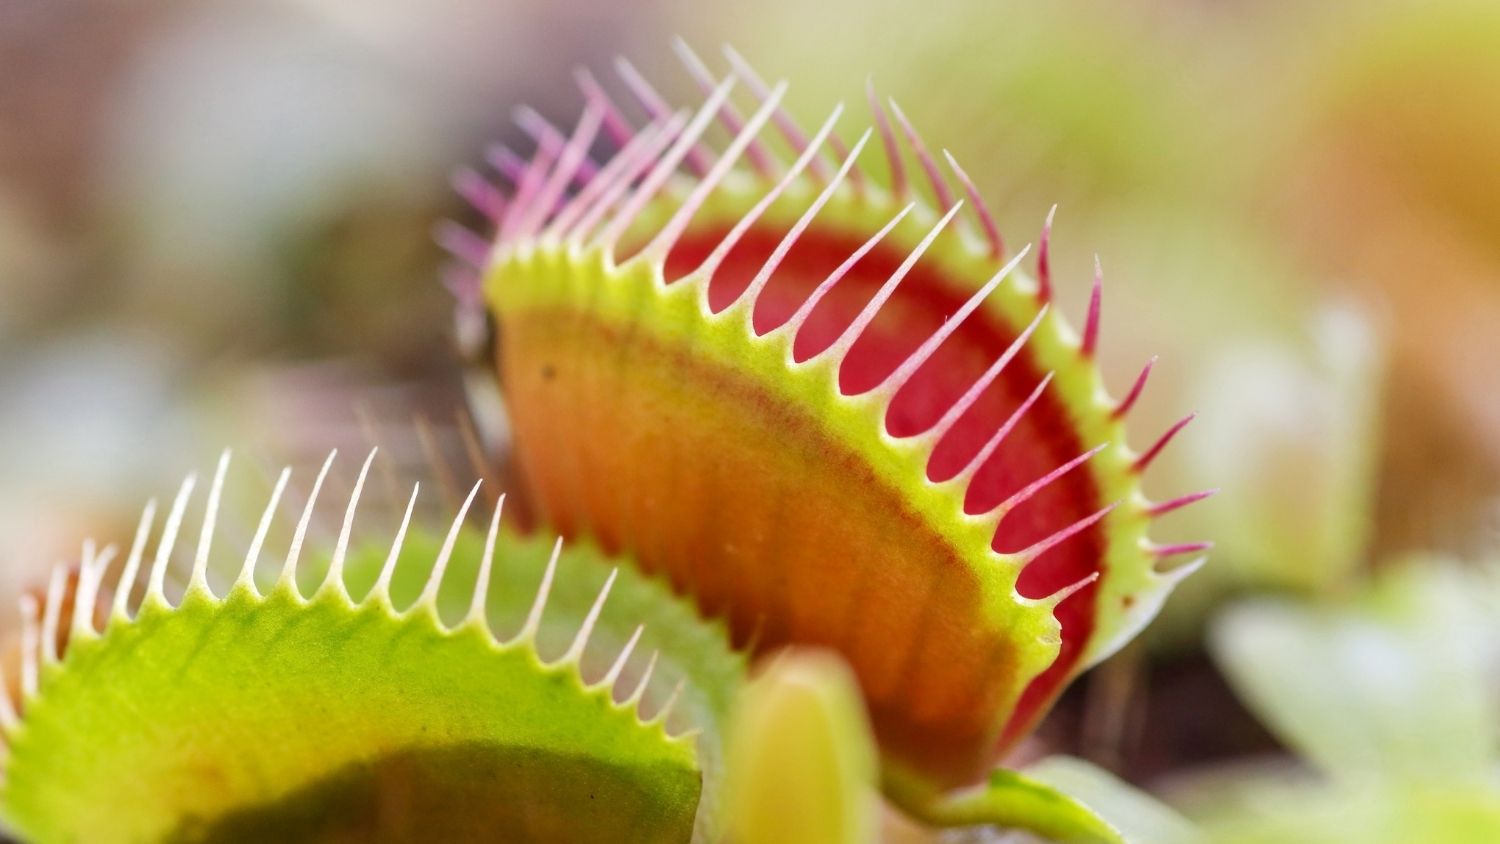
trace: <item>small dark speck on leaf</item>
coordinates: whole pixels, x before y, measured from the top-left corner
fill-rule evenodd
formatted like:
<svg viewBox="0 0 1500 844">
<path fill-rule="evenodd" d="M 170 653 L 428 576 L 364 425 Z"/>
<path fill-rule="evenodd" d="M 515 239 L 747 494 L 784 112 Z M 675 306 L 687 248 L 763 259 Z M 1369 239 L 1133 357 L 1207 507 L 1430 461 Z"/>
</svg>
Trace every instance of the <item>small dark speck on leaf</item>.
<svg viewBox="0 0 1500 844">
<path fill-rule="evenodd" d="M 554 366 L 550 364 L 544 364 L 541 370 L 541 374 L 544 380 L 550 381 L 554 379 L 556 375 L 556 370 Z"/>
</svg>

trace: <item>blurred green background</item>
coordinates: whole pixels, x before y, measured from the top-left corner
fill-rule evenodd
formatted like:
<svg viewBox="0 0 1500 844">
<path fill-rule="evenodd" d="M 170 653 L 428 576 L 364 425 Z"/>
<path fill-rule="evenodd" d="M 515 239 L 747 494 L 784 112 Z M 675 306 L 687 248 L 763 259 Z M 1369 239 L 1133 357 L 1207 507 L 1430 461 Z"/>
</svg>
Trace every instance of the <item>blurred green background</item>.
<svg viewBox="0 0 1500 844">
<path fill-rule="evenodd" d="M 1104 369 L 1119 394 L 1151 355 L 1161 355 L 1132 430 L 1143 447 L 1186 406 L 1201 414 L 1147 482 L 1154 498 L 1219 487 L 1217 497 L 1171 518 L 1160 540 L 1215 538 L 1212 564 L 1189 582 L 1145 639 L 1069 696 L 1043 736 L 1149 785 L 1282 746 L 1241 705 L 1204 654 L 1205 632 L 1228 604 L 1259 595 L 1286 596 L 1313 612 L 1362 598 L 1372 572 L 1387 568 L 1488 569 L 1500 530 L 1500 5 L 1489 0 L 898 2 L 894 0 L 712 4 L 682 0 L 447 0 L 361 4 L 321 0 L 134 4 L 6 0 L 0 9 L 0 594 L 6 604 L 85 534 L 123 535 L 140 500 L 230 442 L 284 457 L 358 439 L 356 402 L 377 419 L 449 418 L 464 401 L 433 221 L 468 215 L 447 185 L 453 167 L 480 162 L 490 141 L 528 146 L 510 111 L 524 102 L 561 124 L 579 109 L 573 67 L 605 71 L 624 53 L 667 93 L 695 96 L 670 47 L 679 34 L 720 69 L 719 45 L 729 41 L 768 77 L 791 79 L 790 104 L 809 123 L 843 99 L 863 126 L 865 78 L 898 101 L 935 146 L 950 149 L 981 185 L 1011 243 L 1033 242 L 1051 205 L 1059 204 L 1053 250 L 1062 306 L 1081 315 L 1095 253 L 1106 268 Z"/>
</svg>

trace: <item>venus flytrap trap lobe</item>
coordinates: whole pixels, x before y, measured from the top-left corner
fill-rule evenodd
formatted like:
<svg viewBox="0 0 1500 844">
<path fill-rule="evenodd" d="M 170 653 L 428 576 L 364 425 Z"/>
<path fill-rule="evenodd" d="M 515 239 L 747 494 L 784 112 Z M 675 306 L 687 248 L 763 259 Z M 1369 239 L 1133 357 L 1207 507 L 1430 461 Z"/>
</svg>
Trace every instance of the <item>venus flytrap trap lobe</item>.
<svg viewBox="0 0 1500 844">
<path fill-rule="evenodd" d="M 255 584 L 268 529 L 289 477 L 283 471 L 227 591 L 218 596 L 209 585 L 209 559 L 228 455 L 214 474 L 186 587 L 175 604 L 167 596 L 168 571 L 195 483 L 189 477 L 175 498 L 149 562 L 146 553 L 157 510 L 148 504 L 122 568 L 110 579 L 112 552 L 87 545 L 75 582 L 56 568 L 43 601 L 25 597 L 20 699 L 0 695 L 5 754 L 0 806 L 8 825 L 33 841 L 256 840 L 355 835 L 368 840 L 491 840 L 499 832 L 514 841 L 713 841 L 718 833 L 719 717 L 743 665 L 718 630 L 699 621 L 661 588 L 617 567 L 596 584 L 609 563 L 585 545 L 563 550 L 561 541 L 519 540 L 500 528 L 502 498 L 482 530 L 465 523 L 477 484 L 448 530 L 435 535 L 412 525 L 409 502 L 390 548 L 354 542 L 351 532 L 370 460 L 363 463 L 320 585 L 305 596 L 296 581 L 311 519 L 332 455 L 317 477 L 273 586 L 263 595 Z M 491 619 L 498 606 L 525 620 L 511 637 L 497 638 Z M 545 656 L 543 642 L 562 631 L 570 642 L 560 656 Z M 468 591 L 443 588 L 459 573 L 474 578 Z M 681 680 L 669 696 L 661 690 L 663 670 Z M 132 588 L 142 576 L 147 588 L 137 601 Z M 612 594 L 628 615 L 608 611 Z M 658 648 L 641 669 L 645 646 Z"/>
<path fill-rule="evenodd" d="M 1037 277 L 1020 268 L 1030 251 L 1009 254 L 977 190 L 945 149 L 962 200 L 901 109 L 869 97 L 876 124 L 850 146 L 838 139 L 839 108 L 809 137 L 779 104 L 786 85 L 767 85 L 731 50 L 729 75 L 719 81 L 681 44 L 683 61 L 707 99 L 695 110 L 675 110 L 626 64 L 621 79 L 647 120 L 637 128 L 592 74 L 579 74 L 586 104 L 572 134 L 548 132 L 530 159 L 513 161 L 479 193 L 504 207 L 487 239 L 469 235 L 455 253 L 470 269 L 456 280 L 461 313 L 483 300 L 496 327 L 494 348 L 524 482 L 551 527 L 624 551 L 729 625 L 737 643 L 764 651 L 789 643 L 832 647 L 851 663 L 870 709 L 894 797 L 936 819 L 934 792 L 980 779 L 1043 715 L 1068 681 L 1134 636 L 1193 565 L 1163 568 L 1165 558 L 1202 551 L 1205 544 L 1154 546 L 1146 536 L 1152 520 L 1196 497 L 1155 505 L 1140 491 L 1140 476 L 1187 419 L 1139 454 L 1125 444 L 1124 418 L 1141 394 L 1149 364 L 1122 401 L 1110 398 L 1098 372 L 1102 273 L 1096 275 L 1081 336 L 1053 308 L 1049 214 L 1037 252 Z M 887 186 L 866 173 L 860 158 L 875 134 L 886 153 Z M 599 148 L 601 131 L 614 145 L 589 176 L 581 176 L 582 151 Z M 909 179 L 898 130 L 928 184 L 930 199 Z M 716 120 L 731 138 L 720 150 L 709 139 Z M 736 88 L 750 90 L 748 109 L 731 101 Z"/>
</svg>

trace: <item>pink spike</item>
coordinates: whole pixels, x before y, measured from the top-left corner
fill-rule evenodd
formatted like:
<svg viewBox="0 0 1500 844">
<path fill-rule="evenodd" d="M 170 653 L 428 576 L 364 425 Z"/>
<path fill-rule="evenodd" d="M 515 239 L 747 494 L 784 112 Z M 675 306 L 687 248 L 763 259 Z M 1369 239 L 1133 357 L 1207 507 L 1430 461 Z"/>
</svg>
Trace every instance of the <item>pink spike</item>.
<svg viewBox="0 0 1500 844">
<path fill-rule="evenodd" d="M 636 189 L 625 201 L 617 213 L 603 230 L 597 242 L 613 246 L 635 221 L 640 212 L 677 170 L 690 149 L 695 147 L 705 130 L 726 101 L 736 81 L 735 76 L 730 76 L 716 88 L 694 115 L 688 125 L 676 138 L 671 148 L 655 162 L 655 166 L 645 177 Z"/>
<path fill-rule="evenodd" d="M 748 213 L 743 216 L 695 271 L 708 276 L 713 274 L 743 236 L 764 212 L 801 173 L 829 133 L 843 110 L 839 105 L 824 123 L 813 141 L 782 178 Z M 843 166 L 774 250 L 742 296 L 753 303 L 773 271 L 810 222 L 821 209 L 846 174 L 868 137 L 868 131 L 858 144 L 855 154 L 845 158 Z"/>
<path fill-rule="evenodd" d="M 575 195 L 556 216 L 546 233 L 560 237 L 566 236 L 582 217 L 596 207 L 603 197 L 616 187 L 623 191 L 625 187 L 616 185 L 623 179 L 626 186 L 666 142 L 670 134 L 666 127 L 653 123 L 646 126 L 603 166 L 597 177 Z"/>
<path fill-rule="evenodd" d="M 590 71 L 586 68 L 580 66 L 575 72 L 575 80 L 586 100 L 596 104 L 602 111 L 602 122 L 605 130 L 618 147 L 624 147 L 636 137 L 636 132 L 625 119 L 617 106 Z"/>
<path fill-rule="evenodd" d="M 1040 323 L 1047 312 L 1048 306 L 1043 306 L 1031 323 L 1022 332 L 974 383 L 950 408 L 938 422 L 922 435 L 935 441 L 940 440 L 972 406 L 995 379 L 1022 349 Z"/>
<path fill-rule="evenodd" d="M 624 160 L 622 166 L 611 183 L 600 192 L 597 199 L 570 232 L 570 236 L 582 239 L 587 238 L 600 223 L 602 218 L 624 197 L 640 177 L 656 162 L 663 151 L 679 133 L 685 121 L 685 116 L 677 115 L 658 131 L 653 131 L 648 142 L 627 153 L 623 150 L 618 156 Z M 643 129 L 642 136 L 648 134 Z"/>
<path fill-rule="evenodd" d="M 449 264 L 441 270 L 441 280 L 443 285 L 458 302 L 462 306 L 470 308 L 479 308 L 482 304 L 480 275 L 468 268 Z"/>
<path fill-rule="evenodd" d="M 724 52 L 736 74 L 744 79 L 750 91 L 763 101 L 768 97 L 768 87 L 762 78 L 754 69 L 737 51 L 726 45 Z M 794 153 L 799 155 L 810 145 L 807 136 L 785 108 L 777 108 L 773 119 L 776 126 Z M 828 179 L 828 170 L 825 162 L 815 157 L 808 168 L 812 177 L 821 183 Z"/>
<path fill-rule="evenodd" d="M 671 115 L 673 111 L 665 100 L 636 68 L 625 57 L 617 57 L 615 63 L 616 71 L 628 89 L 653 120 L 661 120 Z M 695 142 L 686 151 L 684 160 L 690 171 L 696 176 L 700 178 L 709 171 L 709 156 L 701 144 Z"/>
<path fill-rule="evenodd" d="M 533 109 L 525 106 L 516 109 L 515 119 L 517 123 L 538 145 L 551 144 L 561 148 L 571 141 L 563 132 Z M 571 181 L 580 186 L 584 185 L 597 174 L 598 165 L 588 158 L 586 146 L 572 172 Z M 587 114 L 592 110 L 598 112 L 601 108 L 596 102 L 586 102 L 583 113 Z M 592 145 L 592 137 L 588 143 Z"/>
<path fill-rule="evenodd" d="M 487 160 L 503 178 L 515 185 L 520 182 L 526 170 L 526 162 L 506 145 L 496 144 L 488 148 L 485 155 Z"/>
<path fill-rule="evenodd" d="M 495 185 L 471 168 L 461 167 L 454 172 L 451 178 L 451 183 L 455 191 L 466 201 L 492 223 L 497 222 L 503 213 L 505 205 L 504 193 Z"/>
<path fill-rule="evenodd" d="M 1138 473 L 1143 472 L 1156 458 L 1166 446 L 1182 429 L 1196 417 L 1196 412 L 1188 414 L 1170 428 L 1157 440 L 1155 444 L 1136 460 L 1132 467 L 1133 471 Z"/>
<path fill-rule="evenodd" d="M 782 82 L 765 102 L 742 128 L 712 167 L 698 182 L 674 214 L 645 249 L 645 253 L 658 255 L 664 260 L 677 240 L 712 192 L 733 167 L 750 142 L 761 130 L 785 92 L 786 84 Z"/>
<path fill-rule="evenodd" d="M 897 214 L 839 265 L 813 292 L 798 309 L 778 330 L 789 330 L 795 335 L 824 296 L 870 251 L 903 220 L 916 204 L 908 203 Z M 799 235 L 811 218 L 806 216 L 787 236 Z M 762 270 L 768 277 L 776 266 L 768 262 L 767 267 Z M 778 262 L 785 252 L 780 250 L 779 255 L 773 255 Z"/>
<path fill-rule="evenodd" d="M 1102 299 L 1102 267 L 1096 254 L 1095 265 L 1096 269 L 1090 299 L 1081 348 L 1081 354 L 1085 357 L 1091 358 L 1096 351 L 1099 334 Z"/>
<path fill-rule="evenodd" d="M 1210 541 L 1173 544 L 1152 547 L 1151 551 L 1156 558 L 1161 559 L 1181 555 L 1199 553 L 1210 550 L 1214 547 L 1214 543 Z"/>
<path fill-rule="evenodd" d="M 898 286 L 962 207 L 961 201 L 951 207 L 923 238 L 881 287 L 834 343 L 826 350 L 844 356 L 875 318 Z"/>
<path fill-rule="evenodd" d="M 496 239 L 497 243 L 506 243 L 516 231 L 521 221 L 531 215 L 534 198 L 541 188 L 546 174 L 561 152 L 561 147 L 554 142 L 548 142 L 544 140 L 539 146 L 518 182 L 515 194 L 500 224 Z"/>
<path fill-rule="evenodd" d="M 1127 414 L 1139 398 L 1142 392 L 1153 367 L 1157 361 L 1157 356 L 1153 356 L 1145 365 L 1125 397 L 1112 413 L 1112 418 L 1121 419 Z"/>
<path fill-rule="evenodd" d="M 1100 572 L 1096 571 L 1055 592 L 1044 600 L 1054 610 L 1062 603 L 1088 586 L 1098 581 L 1101 576 Z"/>
<path fill-rule="evenodd" d="M 1009 512 L 1077 467 L 1107 448 L 1109 444 L 1105 442 L 1061 465 L 1014 493 L 990 511 L 1003 515 Z"/>
<path fill-rule="evenodd" d="M 905 169 L 897 142 L 888 117 L 876 94 L 872 77 L 867 82 L 867 95 L 887 156 L 890 171 L 891 191 L 899 199 L 909 199 L 909 187 L 906 177 Z"/>
<path fill-rule="evenodd" d="M 1018 554 L 1023 561 L 1023 565 L 1031 563 L 1043 554 L 1070 538 L 1093 526 L 1111 512 L 1119 505 L 1117 501 L 1090 515 L 1086 516 L 1040 540 Z"/>
<path fill-rule="evenodd" d="M 434 225 L 433 236 L 438 245 L 455 257 L 476 269 L 484 269 L 487 263 L 490 247 L 489 243 L 481 236 L 453 221 L 443 220 Z"/>
<path fill-rule="evenodd" d="M 991 248 L 990 256 L 998 261 L 1004 254 L 1004 245 L 997 225 L 989 209 L 983 200 L 975 184 L 949 151 L 944 148 L 943 153 L 949 165 L 962 185 L 979 221 Z"/>
<path fill-rule="evenodd" d="M 1048 372 L 1022 403 L 991 436 L 965 467 L 951 479 L 966 484 L 993 455 L 999 446 L 1015 428 L 1040 397 L 1053 378 L 1054 373 Z"/>
<path fill-rule="evenodd" d="M 1038 267 L 1038 290 L 1037 296 L 1040 302 L 1050 302 L 1052 297 L 1050 273 L 1050 238 L 1057 205 L 1054 204 L 1047 215 L 1039 244 Z"/>
<path fill-rule="evenodd" d="M 1024 257 L 1029 246 L 999 270 L 954 313 L 896 368 L 879 387 L 893 394 L 899 390 L 936 351 L 993 292 L 1011 273 Z"/>
<path fill-rule="evenodd" d="M 1146 511 L 1147 515 L 1152 518 L 1157 518 L 1192 504 L 1206 499 L 1216 494 L 1219 490 L 1215 488 L 1189 494 L 1150 506 Z"/>
<path fill-rule="evenodd" d="M 674 40 L 674 49 L 699 88 L 701 93 L 706 96 L 712 91 L 716 83 L 707 67 L 682 38 Z M 775 178 L 776 169 L 764 144 L 758 136 L 750 141 L 744 155 L 761 179 L 770 180 Z M 731 136 L 738 135 L 744 123 L 739 111 L 732 103 L 727 103 L 720 114 L 721 121 Z"/>
<path fill-rule="evenodd" d="M 945 210 L 953 206 L 954 200 L 951 190 L 943 178 L 935 160 L 928 150 L 924 141 L 894 99 L 888 99 L 889 105 L 917 157 L 919 164 L 925 172 L 933 189 L 938 206 Z"/>
<path fill-rule="evenodd" d="M 574 178 L 586 156 L 588 148 L 592 144 L 600 125 L 602 114 L 596 104 L 591 103 L 586 105 L 571 137 L 566 139 L 556 166 L 539 191 L 533 204 L 535 210 L 528 214 L 518 227 L 517 236 L 524 238 L 536 232 L 552 214 L 568 185 Z"/>
</svg>

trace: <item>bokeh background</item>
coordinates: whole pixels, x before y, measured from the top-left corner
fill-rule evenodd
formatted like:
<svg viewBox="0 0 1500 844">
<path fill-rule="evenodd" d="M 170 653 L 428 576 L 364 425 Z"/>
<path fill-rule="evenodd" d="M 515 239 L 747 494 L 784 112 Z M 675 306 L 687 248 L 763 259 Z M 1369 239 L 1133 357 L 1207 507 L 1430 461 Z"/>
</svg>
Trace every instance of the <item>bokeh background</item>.
<svg viewBox="0 0 1500 844">
<path fill-rule="evenodd" d="M 1134 428 L 1143 446 L 1188 406 L 1201 414 L 1148 480 L 1154 498 L 1218 487 L 1217 497 L 1172 518 L 1162 539 L 1216 539 L 1212 565 L 1193 578 L 1146 638 L 1071 693 L 1041 736 L 1150 787 L 1297 744 L 1249 712 L 1205 653 L 1206 631 L 1246 596 L 1288 596 L 1313 610 L 1357 600 L 1385 567 L 1486 570 L 1500 536 L 1500 10 L 1493 0 L 1132 0 L 1120 3 L 848 0 L 708 4 L 689 0 L 404 0 L 379 4 L 313 0 L 117 3 L 0 2 L 0 600 L 7 604 L 87 535 L 124 536 L 141 501 L 231 443 L 252 453 L 306 455 L 357 437 L 362 415 L 397 425 L 420 414 L 447 424 L 464 400 L 434 221 L 468 215 L 449 187 L 449 174 L 497 141 L 529 144 L 510 118 L 521 102 L 562 124 L 580 107 L 572 70 L 582 64 L 603 72 L 623 53 L 668 92 L 695 95 L 671 48 L 678 35 L 720 67 L 719 46 L 729 41 L 768 77 L 791 79 L 790 104 L 809 121 L 844 99 L 862 124 L 865 79 L 896 98 L 934 145 L 951 149 L 980 184 L 1013 244 L 1034 240 L 1050 207 L 1059 205 L 1053 248 L 1064 306 L 1081 315 L 1096 252 L 1106 271 L 1105 374 L 1121 392 L 1151 355 L 1161 355 Z"/>
</svg>

